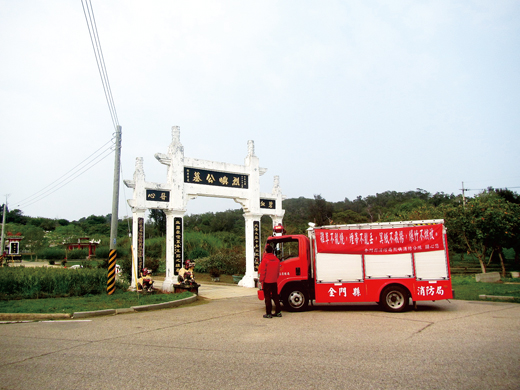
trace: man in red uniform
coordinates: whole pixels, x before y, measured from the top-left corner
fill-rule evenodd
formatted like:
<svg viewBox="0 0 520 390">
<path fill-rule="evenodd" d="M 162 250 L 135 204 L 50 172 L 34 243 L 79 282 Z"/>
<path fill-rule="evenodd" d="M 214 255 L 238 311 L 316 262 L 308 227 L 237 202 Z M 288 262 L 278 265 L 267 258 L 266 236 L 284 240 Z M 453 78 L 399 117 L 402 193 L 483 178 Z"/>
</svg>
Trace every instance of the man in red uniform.
<svg viewBox="0 0 520 390">
<path fill-rule="evenodd" d="M 266 314 L 262 317 L 267 318 L 272 318 L 272 304 L 271 300 L 274 300 L 276 308 L 275 317 L 282 317 L 277 285 L 277 280 L 279 275 L 280 263 L 279 259 L 273 254 L 273 248 L 268 245 L 265 250 L 265 253 L 259 267 L 259 277 L 264 294 L 264 297 L 266 309 Z"/>
</svg>

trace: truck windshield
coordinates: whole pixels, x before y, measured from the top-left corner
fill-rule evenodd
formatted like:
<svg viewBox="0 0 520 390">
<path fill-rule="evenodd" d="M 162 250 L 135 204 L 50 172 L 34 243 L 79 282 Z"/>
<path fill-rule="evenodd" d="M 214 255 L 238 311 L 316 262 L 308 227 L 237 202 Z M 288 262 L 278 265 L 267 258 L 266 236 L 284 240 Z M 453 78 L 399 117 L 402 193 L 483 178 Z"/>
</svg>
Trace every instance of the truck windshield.
<svg viewBox="0 0 520 390">
<path fill-rule="evenodd" d="M 295 258 L 299 256 L 299 244 L 297 239 L 286 239 L 284 240 L 272 240 L 267 243 L 272 246 L 274 250 L 274 254 L 278 257 L 281 262 L 290 258 Z"/>
</svg>

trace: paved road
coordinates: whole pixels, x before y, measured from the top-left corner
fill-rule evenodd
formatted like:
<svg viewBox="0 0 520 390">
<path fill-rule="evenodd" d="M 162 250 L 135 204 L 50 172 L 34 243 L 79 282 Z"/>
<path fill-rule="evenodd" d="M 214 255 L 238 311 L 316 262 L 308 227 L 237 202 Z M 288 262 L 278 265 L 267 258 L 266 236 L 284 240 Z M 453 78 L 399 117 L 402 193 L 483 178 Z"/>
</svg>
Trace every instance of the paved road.
<svg viewBox="0 0 520 390">
<path fill-rule="evenodd" d="M 304 313 L 283 313 L 283 318 L 263 319 L 263 304 L 253 296 L 238 296 L 231 298 L 214 299 L 179 308 L 95 318 L 81 321 L 37 322 L 0 325 L 0 389 L 265 389 L 520 389 L 520 304 L 454 301 L 421 304 L 417 311 L 399 314 L 382 313 L 376 305 L 316 308 Z"/>
</svg>

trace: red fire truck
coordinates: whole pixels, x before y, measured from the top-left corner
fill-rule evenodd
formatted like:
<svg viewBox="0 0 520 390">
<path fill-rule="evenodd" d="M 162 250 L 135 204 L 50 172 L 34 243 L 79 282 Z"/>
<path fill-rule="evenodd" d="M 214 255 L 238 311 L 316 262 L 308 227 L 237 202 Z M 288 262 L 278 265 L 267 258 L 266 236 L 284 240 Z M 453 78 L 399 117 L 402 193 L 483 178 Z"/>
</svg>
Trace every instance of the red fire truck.
<svg viewBox="0 0 520 390">
<path fill-rule="evenodd" d="M 272 246 L 276 255 L 281 261 L 278 287 L 283 306 L 290 311 L 304 311 L 310 302 L 334 304 L 354 302 L 378 302 L 385 311 L 400 312 L 408 309 L 411 297 L 414 305 L 419 301 L 434 301 L 453 298 L 450 273 L 446 231 L 443 220 L 415 221 L 339 225 L 316 227 L 311 223 L 307 235 L 285 235 L 282 225 L 275 227 L 273 236 L 269 237 L 266 244 Z"/>
</svg>

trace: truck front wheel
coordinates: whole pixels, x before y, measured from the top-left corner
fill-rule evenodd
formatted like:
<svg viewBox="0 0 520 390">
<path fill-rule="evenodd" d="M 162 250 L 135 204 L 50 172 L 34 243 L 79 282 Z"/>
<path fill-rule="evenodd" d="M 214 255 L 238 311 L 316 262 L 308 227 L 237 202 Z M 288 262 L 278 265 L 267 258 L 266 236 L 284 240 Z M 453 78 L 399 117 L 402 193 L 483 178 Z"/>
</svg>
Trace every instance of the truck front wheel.
<svg viewBox="0 0 520 390">
<path fill-rule="evenodd" d="M 385 288 L 381 294 L 381 298 L 379 303 L 383 306 L 384 310 L 390 312 L 402 312 L 407 310 L 409 305 L 409 293 L 405 288 L 401 286 L 396 285 L 394 286 L 390 286 Z"/>
<path fill-rule="evenodd" d="M 303 311 L 307 309 L 308 303 L 308 296 L 304 289 L 298 286 L 287 289 L 282 296 L 283 305 L 286 310 L 295 312 L 299 311 Z"/>
</svg>

